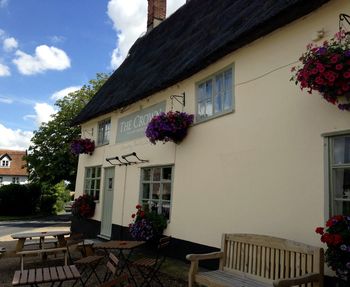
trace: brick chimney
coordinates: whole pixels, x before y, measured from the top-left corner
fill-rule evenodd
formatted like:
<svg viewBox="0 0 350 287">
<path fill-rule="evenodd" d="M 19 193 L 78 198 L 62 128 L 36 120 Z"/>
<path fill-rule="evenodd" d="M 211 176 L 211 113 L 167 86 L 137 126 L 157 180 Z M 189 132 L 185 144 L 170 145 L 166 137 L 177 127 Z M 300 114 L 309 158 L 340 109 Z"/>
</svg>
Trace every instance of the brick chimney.
<svg viewBox="0 0 350 287">
<path fill-rule="evenodd" d="M 151 30 L 163 21 L 166 17 L 166 9 L 167 5 L 166 4 L 166 0 L 147 0 L 148 2 L 148 14 L 147 27 L 147 31 Z"/>
</svg>

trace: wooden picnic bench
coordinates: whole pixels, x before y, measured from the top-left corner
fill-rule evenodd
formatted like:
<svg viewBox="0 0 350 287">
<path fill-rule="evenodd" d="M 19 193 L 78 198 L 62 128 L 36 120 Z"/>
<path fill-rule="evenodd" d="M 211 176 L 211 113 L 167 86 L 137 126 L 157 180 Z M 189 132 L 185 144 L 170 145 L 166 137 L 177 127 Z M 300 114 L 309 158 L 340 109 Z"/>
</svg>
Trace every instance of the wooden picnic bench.
<svg viewBox="0 0 350 287">
<path fill-rule="evenodd" d="M 24 269 L 24 256 L 27 255 L 37 255 L 44 254 L 46 255 L 52 253 L 56 254 L 57 253 L 63 252 L 64 254 L 65 265 L 69 265 L 68 264 L 67 247 L 60 247 L 56 248 L 40 249 L 31 250 L 27 250 L 18 252 L 16 254 L 21 256 L 20 263 L 22 272 Z"/>
<path fill-rule="evenodd" d="M 239 286 L 252 287 L 262 287 L 273 286 L 277 287 L 292 286 L 304 286 L 323 287 L 323 282 L 324 266 L 323 249 L 285 239 L 262 235 L 246 234 L 223 234 L 221 246 L 221 251 L 204 254 L 189 254 L 186 258 L 191 261 L 191 265 L 188 278 L 190 287 L 194 286 L 195 282 L 206 286 L 217 287 Z M 214 271 L 200 272 L 198 270 L 199 260 L 220 259 L 219 269 Z"/>
<path fill-rule="evenodd" d="M 61 283 L 65 281 L 73 280 L 78 281 L 76 280 L 81 280 L 81 275 L 75 265 L 71 265 L 69 266 L 58 266 L 45 268 L 41 268 L 25 270 L 20 271 L 20 270 L 15 271 L 12 283 L 13 286 L 28 285 L 33 286 L 37 286 L 42 283 L 51 283 L 51 287 L 57 282 Z"/>
</svg>

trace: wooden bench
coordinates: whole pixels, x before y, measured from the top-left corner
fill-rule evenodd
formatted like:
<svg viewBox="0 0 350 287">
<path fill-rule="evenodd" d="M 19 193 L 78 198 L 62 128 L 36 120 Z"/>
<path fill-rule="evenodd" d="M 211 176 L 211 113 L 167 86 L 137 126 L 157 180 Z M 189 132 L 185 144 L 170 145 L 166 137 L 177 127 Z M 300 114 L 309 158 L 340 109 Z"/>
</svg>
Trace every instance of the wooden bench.
<svg viewBox="0 0 350 287">
<path fill-rule="evenodd" d="M 206 254 L 189 254 L 186 258 L 191 261 L 191 265 L 189 273 L 189 287 L 193 287 L 195 282 L 206 286 L 217 287 L 231 286 L 238 287 L 258 287 L 273 286 L 277 287 L 292 286 L 323 287 L 323 282 L 324 266 L 323 249 L 284 239 L 262 235 L 246 234 L 222 234 L 221 252 L 214 252 Z M 204 272 L 199 272 L 198 265 L 200 260 L 208 260 L 211 259 L 220 259 L 219 270 Z"/>
<path fill-rule="evenodd" d="M 65 281 L 73 280 L 78 281 L 76 280 L 81 280 L 81 275 L 75 265 L 71 265 L 69 266 L 59 266 L 47 268 L 41 268 L 17 271 L 16 270 L 13 278 L 12 285 L 15 286 L 24 285 L 37 286 L 37 284 L 46 283 L 51 283 L 51 287 L 56 282 L 60 282 L 60 284 Z"/>
<path fill-rule="evenodd" d="M 25 270 L 24 269 L 24 256 L 27 255 L 36 255 L 54 253 L 54 254 L 56 253 L 63 252 L 64 254 L 65 265 L 68 265 L 67 248 L 68 247 L 60 247 L 56 248 L 40 249 L 32 250 L 28 250 L 17 252 L 16 254 L 21 256 L 20 265 L 21 263 L 21 271 Z"/>
</svg>

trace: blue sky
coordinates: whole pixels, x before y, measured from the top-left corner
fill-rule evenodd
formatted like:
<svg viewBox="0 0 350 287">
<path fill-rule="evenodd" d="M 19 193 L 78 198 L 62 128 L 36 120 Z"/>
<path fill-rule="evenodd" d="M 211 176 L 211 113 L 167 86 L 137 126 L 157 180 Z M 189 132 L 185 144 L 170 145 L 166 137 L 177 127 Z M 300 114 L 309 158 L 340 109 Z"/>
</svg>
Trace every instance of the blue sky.
<svg viewBox="0 0 350 287">
<path fill-rule="evenodd" d="M 95 77 L 98 72 L 111 72 L 120 65 L 132 43 L 146 30 L 147 0 L 0 0 L 0 148 L 17 149 L 24 149 L 28 147 L 32 133 L 41 123 L 49 120 L 51 114 L 55 112 L 54 104 L 56 99 L 79 88 Z M 186 0 L 168 0 L 168 15 L 184 4 Z"/>
</svg>

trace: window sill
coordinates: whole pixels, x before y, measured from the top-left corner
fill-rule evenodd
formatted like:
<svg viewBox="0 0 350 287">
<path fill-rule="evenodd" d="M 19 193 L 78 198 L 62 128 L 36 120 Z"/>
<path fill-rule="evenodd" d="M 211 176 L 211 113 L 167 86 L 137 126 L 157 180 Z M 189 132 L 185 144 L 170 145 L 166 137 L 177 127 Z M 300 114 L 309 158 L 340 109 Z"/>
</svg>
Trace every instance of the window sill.
<svg viewBox="0 0 350 287">
<path fill-rule="evenodd" d="M 193 126 L 207 122 L 211 120 L 219 118 L 225 116 L 229 114 L 233 114 L 235 111 L 236 110 L 233 109 L 229 110 L 219 114 L 216 114 L 212 116 L 206 118 L 198 119 L 198 115 L 195 115 L 196 119 L 196 121 L 197 122 L 193 123 Z"/>
<path fill-rule="evenodd" d="M 108 143 L 104 143 L 98 144 L 97 143 L 96 148 L 99 147 L 105 146 L 109 144 L 109 141 Z"/>
</svg>

